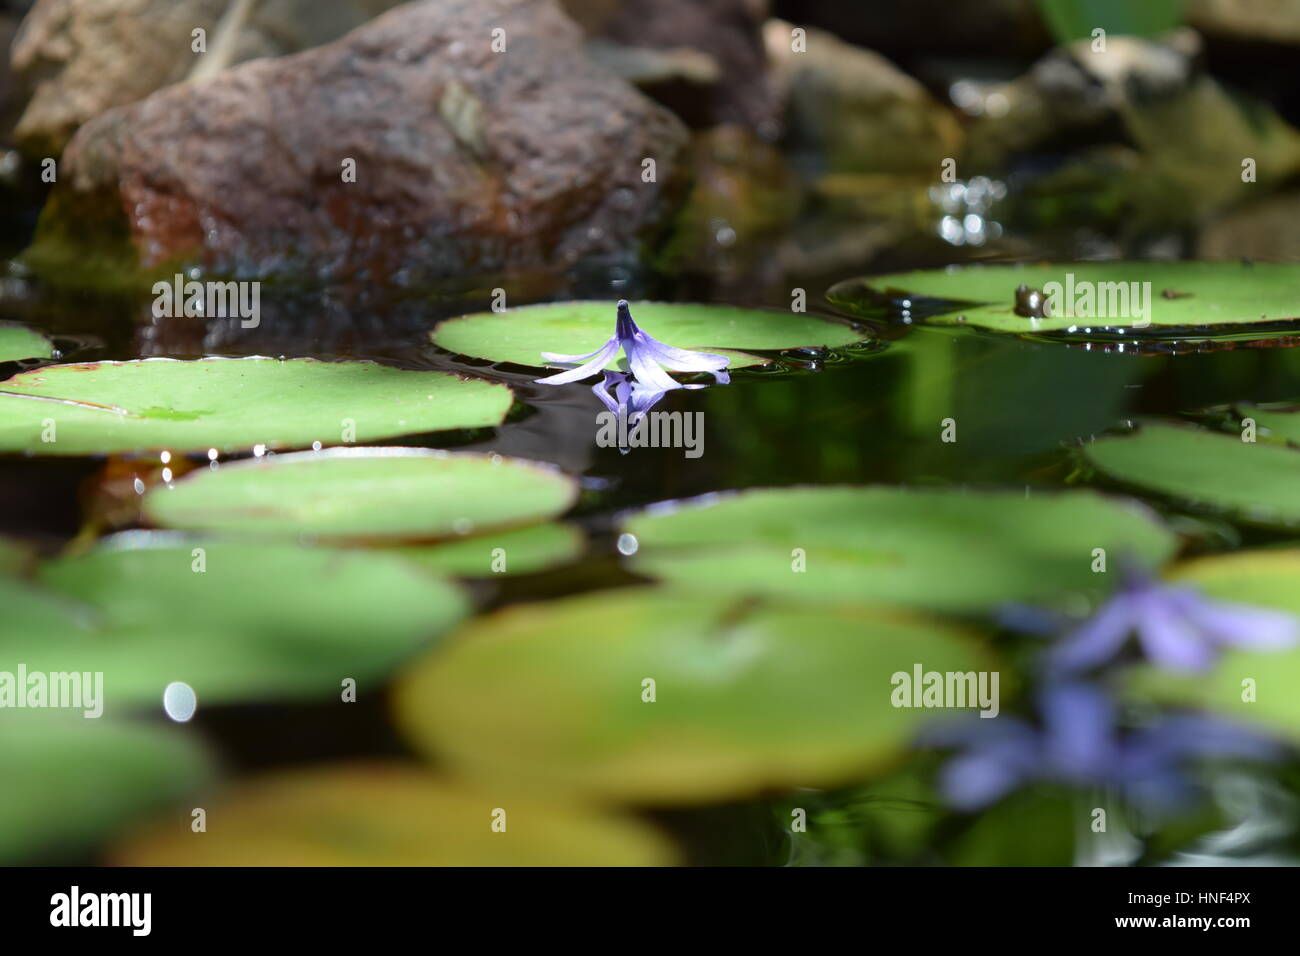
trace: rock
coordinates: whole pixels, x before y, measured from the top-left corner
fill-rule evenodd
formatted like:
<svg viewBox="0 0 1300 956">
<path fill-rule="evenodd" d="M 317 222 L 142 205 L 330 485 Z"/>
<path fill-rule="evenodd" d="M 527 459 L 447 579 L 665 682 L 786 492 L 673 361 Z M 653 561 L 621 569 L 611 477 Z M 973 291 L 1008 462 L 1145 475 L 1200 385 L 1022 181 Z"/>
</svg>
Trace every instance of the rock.
<svg viewBox="0 0 1300 956">
<path fill-rule="evenodd" d="M 1189 0 L 1185 15 L 1187 23 L 1207 35 L 1290 44 L 1300 43 L 1300 0 Z"/>
<path fill-rule="evenodd" d="M 762 37 L 765 3 L 761 0 L 562 0 L 562 4 L 590 36 L 625 48 L 661 51 L 657 64 L 634 52 L 625 56 L 617 71 L 643 88 L 651 96 L 673 109 L 690 126 L 701 128 L 722 124 L 742 124 L 769 140 L 779 134 L 779 100 L 768 73 Z M 611 48 L 599 46 L 595 54 L 604 61 Z M 664 69 L 676 66 L 672 74 L 664 75 Z"/>
<path fill-rule="evenodd" d="M 700 273 L 724 279 L 748 275 L 773 242 L 797 217 L 805 199 L 803 187 L 780 151 L 743 126 L 719 126 L 696 135 L 692 145 L 693 187 L 678 219 L 673 237 L 663 257 L 671 272 Z"/>
<path fill-rule="evenodd" d="M 1199 67 L 1200 37 L 1185 28 L 1154 41 L 1120 36 L 1108 38 L 1106 52 L 1094 52 L 1085 40 L 1050 53 L 1022 78 L 980 94 L 981 114 L 970 127 L 964 164 L 985 171 L 1005 165 L 1013 154 L 1041 148 L 1059 151 L 1061 145 L 1107 141 L 1136 147 L 1139 163 L 1127 192 L 1150 210 L 1180 208 L 1181 225 L 1187 225 L 1281 183 L 1300 170 L 1300 134 L 1264 102 L 1230 94 Z M 1245 177 L 1244 161 L 1253 160 L 1251 178 Z"/>
<path fill-rule="evenodd" d="M 771 19 L 764 32 L 770 62 L 787 96 L 787 136 L 792 151 L 802 157 L 804 167 L 815 173 L 923 173 L 937 177 L 943 158 L 955 156 L 963 136 L 956 118 L 918 82 L 875 53 L 846 44 L 826 32 L 806 28 L 805 50 L 796 52 L 791 23 Z"/>
<path fill-rule="evenodd" d="M 19 143 L 30 155 L 58 155 L 79 126 L 112 107 L 134 102 L 203 68 L 210 70 L 259 57 L 278 56 L 328 42 L 396 4 L 397 0 L 256 0 L 39 0 L 25 19 L 12 51 L 13 68 L 34 92 L 16 130 Z M 192 30 L 204 29 L 206 53 L 194 52 Z M 228 12 L 229 43 L 219 45 L 223 15 Z"/>
<path fill-rule="evenodd" d="M 1196 255 L 1199 259 L 1237 261 L 1242 259 L 1261 262 L 1295 262 L 1300 259 L 1300 193 L 1292 190 L 1242 207 L 1208 224 L 1200 234 Z"/>
<path fill-rule="evenodd" d="M 204 83 L 174 86 L 86 123 L 68 147 L 60 180 L 27 259 L 36 270 L 66 257 L 65 242 L 103 243 L 102 231 L 125 230 L 140 266 L 195 262 L 218 273 L 247 275 L 306 274 L 323 281 L 351 279 L 415 282 L 454 275 L 570 265 L 583 257 L 632 257 L 678 197 L 684 166 L 677 161 L 689 138 L 676 118 L 586 58 L 580 32 L 551 0 L 427 0 L 397 8 L 330 45 L 286 57 L 241 64 Z M 504 30 L 505 53 L 492 50 L 496 29 Z M 655 162 L 655 182 L 642 182 L 647 159 Z M 88 236 L 88 222 L 99 224 L 100 237 Z"/>
</svg>

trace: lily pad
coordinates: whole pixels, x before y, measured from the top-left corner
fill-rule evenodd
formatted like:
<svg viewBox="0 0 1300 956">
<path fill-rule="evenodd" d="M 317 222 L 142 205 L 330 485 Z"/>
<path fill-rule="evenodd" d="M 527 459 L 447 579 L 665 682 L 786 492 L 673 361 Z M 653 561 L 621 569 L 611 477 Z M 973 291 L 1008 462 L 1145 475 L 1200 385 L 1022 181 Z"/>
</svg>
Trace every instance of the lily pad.
<svg viewBox="0 0 1300 956">
<path fill-rule="evenodd" d="M 40 359 L 52 357 L 54 353 L 52 344 L 45 336 L 24 326 L 0 322 L 0 362 L 8 362 L 29 359 Z"/>
<path fill-rule="evenodd" d="M 774 351 L 800 347 L 840 347 L 862 340 L 867 334 L 842 322 L 800 313 L 695 304 L 633 302 L 630 307 L 637 324 L 653 337 L 677 348 L 708 351 L 730 357 L 732 368 L 766 363 L 764 358 L 748 354 L 748 350 Z M 609 301 L 573 301 L 529 306 L 463 316 L 442 322 L 431 333 L 434 344 L 455 353 L 536 368 L 547 367 L 540 353 L 586 354 L 597 350 L 615 331 L 616 302 Z M 618 368 L 618 355 L 607 367 Z"/>
<path fill-rule="evenodd" d="M 144 512 L 151 521 L 167 527 L 297 539 L 303 535 L 346 540 L 423 540 L 507 529 L 551 519 L 569 508 L 577 496 L 577 482 L 552 467 L 535 462 L 492 455 L 405 448 L 341 448 L 236 462 L 217 469 L 192 472 L 172 485 L 155 487 L 144 497 Z"/>
<path fill-rule="evenodd" d="M 677 853 L 653 828 L 630 817 L 566 804 L 549 804 L 439 779 L 423 770 L 398 764 L 373 763 L 329 766 L 256 779 L 209 803 L 209 819 L 219 822 L 219 835 L 193 834 L 185 818 L 162 820 L 121 842 L 112 857 L 115 864 L 130 866 L 651 866 L 675 863 Z"/>
<path fill-rule="evenodd" d="M 510 608 L 470 623 L 445 649 L 414 664 L 394 692 L 399 723 L 414 744 L 460 774 L 530 793 L 559 792 L 656 805 L 735 798 L 773 787 L 826 786 L 864 776 L 896 758 L 931 712 L 891 705 L 892 675 L 922 662 L 927 671 L 987 671 L 992 661 L 966 632 L 926 617 L 869 608 L 813 609 L 718 596 L 673 593 L 654 588 L 633 588 Z M 648 680 L 653 681 L 654 702 L 647 702 Z"/>
<path fill-rule="evenodd" d="M 1087 492 L 1048 493 L 986 492 L 878 487 L 801 487 L 755 490 L 655 507 L 628 518 L 623 525 L 639 545 L 628 563 L 637 572 L 707 593 L 744 593 L 813 601 L 871 601 L 962 612 L 989 610 L 1007 602 L 1056 603 L 1072 595 L 1108 590 L 1113 576 L 1093 573 L 1094 549 L 1104 548 L 1109 556 L 1131 553 L 1157 564 L 1173 553 L 1174 536 L 1140 505 Z"/>
<path fill-rule="evenodd" d="M 508 387 L 442 372 L 400 370 L 368 362 L 331 363 L 305 359 L 244 358 L 192 360 L 151 359 L 52 366 L 26 372 L 0 383 L 0 451 L 58 455 L 110 454 L 162 449 L 178 452 L 238 452 L 261 444 L 271 449 L 383 439 L 398 435 L 500 425 L 514 398 Z"/>
<path fill-rule="evenodd" d="M 1239 336 L 1271 334 L 1287 323 L 1300 326 L 1300 266 L 1289 264 L 1248 264 L 1224 262 L 1094 262 L 1039 265 L 979 265 L 851 279 L 837 284 L 826 295 L 834 307 L 855 316 L 1032 335 L 1051 335 L 1083 339 Z M 1032 318 L 1015 313 L 1017 287 L 1023 284 L 1032 290 L 1045 291 L 1050 282 L 1061 285 L 1061 307 L 1050 317 Z M 1083 301 L 1084 290 L 1091 290 L 1092 306 Z"/>
<path fill-rule="evenodd" d="M 1300 647 L 1280 650 L 1227 650 L 1209 673 L 1187 676 L 1144 667 L 1133 679 L 1130 690 L 1140 696 L 1153 696 L 1166 702 L 1208 709 L 1237 722 L 1262 728 L 1300 742 L 1300 697 L 1294 689 L 1300 685 Z M 1195 585 L 1208 596 L 1223 601 L 1276 609 L 1300 616 L 1300 549 L 1282 549 L 1262 551 L 1248 551 L 1196 560 L 1179 566 L 1170 578 Z"/>
<path fill-rule="evenodd" d="M 415 546 L 398 549 L 397 554 L 439 573 L 465 577 L 491 577 L 533 573 L 574 561 L 582 552 L 585 540 L 581 532 L 570 525 L 552 522 L 531 527 L 428 546 Z"/>
<path fill-rule="evenodd" d="M 1262 526 L 1300 527 L 1300 452 L 1270 442 L 1244 442 L 1239 436 L 1177 425 L 1149 423 L 1131 434 L 1103 437 L 1084 446 L 1083 456 L 1102 473 L 1122 483 L 1167 496 L 1192 509 L 1229 515 L 1244 523 Z"/>
<path fill-rule="evenodd" d="M 22 622 L 0 636 L 0 669 L 12 670 L 20 661 L 31 671 L 102 672 L 106 711 L 158 707 L 166 684 L 182 680 L 194 689 L 201 705 L 253 700 L 320 699 L 341 693 L 342 681 L 350 677 L 364 688 L 465 616 L 469 603 L 457 587 L 391 554 L 306 548 L 295 545 L 222 542 L 151 543 L 147 534 L 140 546 L 111 542 L 83 556 L 61 559 L 42 566 L 34 583 L 0 580 L 9 620 Z"/>
<path fill-rule="evenodd" d="M 173 728 L 100 719 L 89 719 L 60 710 L 6 710 L 0 722 L 0 763 L 5 769 L 5 784 L 0 789 L 0 863 L 9 865 L 79 861 L 123 826 L 152 815 L 209 781 L 212 771 L 210 760 L 192 736 Z"/>
<path fill-rule="evenodd" d="M 1287 444 L 1300 446 L 1300 406 L 1292 405 L 1272 405 L 1258 406 L 1246 403 L 1236 406 L 1236 411 L 1242 420 L 1249 418 L 1255 422 L 1260 437 L 1270 437 Z"/>
</svg>

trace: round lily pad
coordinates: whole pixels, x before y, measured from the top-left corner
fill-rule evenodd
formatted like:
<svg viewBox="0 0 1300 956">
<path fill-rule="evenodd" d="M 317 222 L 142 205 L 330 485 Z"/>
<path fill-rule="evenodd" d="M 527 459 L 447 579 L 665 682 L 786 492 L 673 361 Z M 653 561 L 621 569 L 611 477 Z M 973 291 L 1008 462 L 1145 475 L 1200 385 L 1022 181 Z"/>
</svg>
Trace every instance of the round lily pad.
<svg viewBox="0 0 1300 956">
<path fill-rule="evenodd" d="M 840 347 L 862 340 L 867 333 L 840 322 L 803 313 L 695 304 L 633 302 L 630 307 L 636 323 L 653 338 L 675 347 L 730 356 L 732 368 L 765 363 L 766 359 L 748 354 L 747 350 L 773 351 L 801 347 Z M 574 301 L 536 305 L 463 316 L 440 323 L 431 334 L 434 344 L 455 353 L 536 368 L 548 366 L 539 353 L 584 354 L 598 350 L 615 332 L 616 303 L 611 301 Z M 617 369 L 620 356 L 616 356 L 607 367 Z"/>
<path fill-rule="evenodd" d="M 1083 455 L 1100 472 L 1120 482 L 1167 496 L 1190 508 L 1229 515 L 1244 523 L 1263 526 L 1300 527 L 1300 452 L 1275 443 L 1242 441 L 1241 436 L 1176 425 L 1147 423 L 1131 434 L 1100 438 L 1084 446 Z"/>
<path fill-rule="evenodd" d="M 574 561 L 582 552 L 585 539 L 578 529 L 570 525 L 553 522 L 530 527 L 427 546 L 411 546 L 398 549 L 397 554 L 439 573 L 467 577 L 491 577 L 533 573 Z"/>
<path fill-rule="evenodd" d="M 892 705 L 893 675 L 923 663 L 925 671 L 988 671 L 991 661 L 965 632 L 929 618 L 856 606 L 836 610 L 785 606 L 731 597 L 673 593 L 654 588 L 633 588 L 510 608 L 470 623 L 446 648 L 412 665 L 394 691 L 398 720 L 412 742 L 460 774 L 533 793 L 562 792 L 655 805 L 733 798 L 774 787 L 829 786 L 862 776 L 895 759 L 932 711 Z"/>
<path fill-rule="evenodd" d="M 1272 334 L 1285 324 L 1300 325 L 1300 266 L 1289 264 L 1248 264 L 1225 262 L 1092 262 L 1031 265 L 978 265 L 851 279 L 835 285 L 826 295 L 834 307 L 856 316 L 1033 335 L 1047 334 L 1085 339 L 1238 336 L 1249 333 Z M 1051 316 L 1038 317 L 1016 314 L 1018 286 L 1047 293 L 1050 282 L 1060 285 L 1059 306 Z"/>
<path fill-rule="evenodd" d="M 987 610 L 1008 602 L 1057 603 L 1072 595 L 1109 590 L 1113 575 L 1093 573 L 1096 548 L 1116 557 L 1127 552 L 1157 564 L 1173 553 L 1174 536 L 1142 505 L 1086 492 L 1036 493 L 878 487 L 800 487 L 755 490 L 657 506 L 625 519 L 624 528 L 638 543 L 628 565 L 640 573 L 704 592 L 773 595 L 815 602 L 864 600 L 963 612 Z"/>
<path fill-rule="evenodd" d="M 0 363 L 30 359 L 50 358 L 54 353 L 52 343 L 43 335 L 24 326 L 0 322 Z"/>
<path fill-rule="evenodd" d="M 290 544 L 223 542 L 147 543 L 138 546 L 107 544 L 85 555 L 50 562 L 39 569 L 36 584 L 0 579 L 0 593 L 20 626 L 8 628 L 0 640 L 0 659 L 24 662 L 30 671 L 103 672 L 104 712 L 159 708 L 166 685 L 179 680 L 193 687 L 200 705 L 252 700 L 319 699 L 341 694 L 343 681 L 350 678 L 364 688 L 467 614 L 469 602 L 457 587 L 391 554 L 306 548 Z"/>
<path fill-rule="evenodd" d="M 83 862 L 85 855 L 125 825 L 140 821 L 208 782 L 212 773 L 210 761 L 193 736 L 168 727 L 83 717 L 65 710 L 5 710 L 0 721 L 0 763 L 5 769 L 5 784 L 0 789 L 0 863 L 11 865 Z"/>
<path fill-rule="evenodd" d="M 403 448 L 340 448 L 237 462 L 214 470 L 194 471 L 171 486 L 156 486 L 144 498 L 144 512 L 151 521 L 168 527 L 296 538 L 303 535 L 334 539 L 399 540 L 435 539 L 505 529 L 547 520 L 567 510 L 576 498 L 577 486 L 574 480 L 548 465 L 503 456 Z"/>
<path fill-rule="evenodd" d="M 164 819 L 122 841 L 112 855 L 114 864 L 134 866 L 651 866 L 674 863 L 677 853 L 657 831 L 634 818 L 567 804 L 549 804 L 484 788 L 475 788 L 440 779 L 421 769 L 398 764 L 360 763 L 309 769 L 255 779 L 206 804 L 214 834 L 192 834 L 185 818 Z"/>
<path fill-rule="evenodd" d="M 56 455 L 109 454 L 161 449 L 177 452 L 238 452 L 261 444 L 271 449 L 378 440 L 398 435 L 500 425 L 514 398 L 508 387 L 442 372 L 400 370 L 368 362 L 331 363 L 307 359 L 244 358 L 192 360 L 152 359 L 50 366 L 20 374 L 0 383 L 0 451 Z"/>
<path fill-rule="evenodd" d="M 1129 690 L 1140 697 L 1154 696 L 1168 703 L 1204 708 L 1243 724 L 1253 725 L 1300 742 L 1300 697 L 1294 689 L 1300 685 L 1300 646 L 1282 650 L 1226 650 L 1209 674 L 1181 675 L 1144 666 L 1134 677 Z M 1196 586 L 1208 597 L 1225 602 L 1276 609 L 1300 616 L 1300 550 L 1290 549 L 1247 551 L 1195 560 L 1176 567 L 1171 579 Z"/>
</svg>

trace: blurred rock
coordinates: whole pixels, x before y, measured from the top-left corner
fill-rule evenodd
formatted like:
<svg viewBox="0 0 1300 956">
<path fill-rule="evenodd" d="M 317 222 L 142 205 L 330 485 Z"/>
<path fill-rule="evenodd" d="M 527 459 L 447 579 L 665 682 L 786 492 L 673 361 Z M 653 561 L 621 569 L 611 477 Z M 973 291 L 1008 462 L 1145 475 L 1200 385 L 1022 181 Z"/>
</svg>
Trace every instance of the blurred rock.
<svg viewBox="0 0 1300 956">
<path fill-rule="evenodd" d="M 11 54 L 15 70 L 33 93 L 16 131 L 20 146 L 31 155 L 58 155 L 78 126 L 114 106 L 134 102 L 163 87 L 181 81 L 207 61 L 220 60 L 219 67 L 260 57 L 279 56 L 328 42 L 397 4 L 396 0 L 264 0 L 52 0 L 39 0 L 24 20 Z M 205 29 L 207 53 L 192 52 L 192 30 Z M 218 49 L 223 14 L 231 12 L 229 42 Z"/>
<path fill-rule="evenodd" d="M 765 0 L 561 0 L 562 5 L 590 36 L 617 46 L 598 45 L 593 54 L 656 99 L 673 109 L 691 127 L 704 128 L 720 124 L 741 124 L 772 140 L 779 134 L 779 101 L 768 73 L 761 32 L 766 6 Z M 662 53 L 658 59 L 648 58 L 637 49 Z M 630 51 L 619 58 L 618 47 Z"/>
<path fill-rule="evenodd" d="M 788 145 L 807 173 L 921 173 L 937 177 L 942 159 L 956 156 L 963 133 L 955 117 L 915 80 L 875 53 L 846 44 L 826 32 L 807 28 L 805 52 L 795 52 L 791 24 L 773 19 L 765 27 L 764 35 L 769 57 L 785 95 Z"/>
<path fill-rule="evenodd" d="M 1189 0 L 1186 12 L 1186 22 L 1207 35 L 1281 43 L 1300 43 L 1300 0 Z"/>
<path fill-rule="evenodd" d="M 1300 193 L 1291 191 L 1263 199 L 1234 211 L 1208 224 L 1200 235 L 1196 252 L 1197 258 L 1209 260 L 1246 260 L 1262 262 L 1300 262 Z"/>
<path fill-rule="evenodd" d="M 696 135 L 692 148 L 694 184 L 677 222 L 672 242 L 665 253 L 669 270 L 726 277 L 745 273 L 771 247 L 771 240 L 789 226 L 802 208 L 803 187 L 779 149 L 761 141 L 744 126 L 720 126 Z"/>
<path fill-rule="evenodd" d="M 127 236 L 140 266 L 193 262 L 225 274 L 412 282 L 457 274 L 570 264 L 584 257 L 631 257 L 666 212 L 684 168 L 678 163 L 688 135 L 676 118 L 585 58 L 580 30 L 549 0 L 428 0 L 402 6 L 324 48 L 234 67 L 206 83 L 175 86 L 86 123 L 68 147 L 60 180 L 26 260 L 39 270 L 66 260 L 76 247 L 106 248 L 115 233 Z M 492 51 L 492 30 L 505 30 L 507 52 Z M 656 182 L 642 182 L 645 158 L 656 163 Z M 348 161 L 355 161 L 355 181 L 347 181 Z"/>
<path fill-rule="evenodd" d="M 1136 147 L 1138 163 L 1124 192 L 1148 210 L 1178 210 L 1185 225 L 1279 183 L 1300 170 L 1300 135 L 1265 103 L 1229 93 L 1199 67 L 1200 37 L 1186 28 L 1155 41 L 1121 36 L 1108 38 L 1106 52 L 1094 52 L 1087 40 L 1051 52 L 1018 80 L 974 94 L 966 108 L 976 117 L 969 130 L 964 165 L 982 171 L 1001 169 L 1017 154 L 1035 150 L 1074 152 L 1090 144 L 1108 142 Z M 1254 181 L 1243 181 L 1243 160 L 1254 160 Z"/>
</svg>

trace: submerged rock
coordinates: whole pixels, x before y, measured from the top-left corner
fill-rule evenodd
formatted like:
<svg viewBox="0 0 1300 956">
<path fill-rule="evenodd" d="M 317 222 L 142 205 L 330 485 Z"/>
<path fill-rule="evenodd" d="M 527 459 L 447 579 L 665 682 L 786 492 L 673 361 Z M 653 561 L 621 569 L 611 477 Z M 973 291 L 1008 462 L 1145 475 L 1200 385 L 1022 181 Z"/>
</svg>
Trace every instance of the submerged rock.
<svg viewBox="0 0 1300 956">
<path fill-rule="evenodd" d="M 63 172 L 28 259 L 36 266 L 66 253 L 61 242 L 103 243 L 105 233 L 126 232 L 138 263 L 148 270 L 166 263 L 198 264 L 219 273 L 307 275 L 320 280 L 416 281 L 457 274 L 561 266 L 589 256 L 630 256 L 662 217 L 679 176 L 688 133 L 673 116 L 586 58 L 580 32 L 550 0 L 433 0 L 401 6 L 330 45 L 283 58 L 241 64 L 206 82 L 174 86 L 84 125 L 67 149 Z"/>
<path fill-rule="evenodd" d="M 58 155 L 78 127 L 112 107 L 134 102 L 159 89 L 195 74 L 260 57 L 278 56 L 328 42 L 397 4 L 398 0 L 264 0 L 232 2 L 228 0 L 39 0 L 28 14 L 11 52 L 15 70 L 33 92 L 15 133 L 24 150 L 35 155 Z M 196 52 L 193 30 L 204 30 L 204 52 Z"/>
</svg>

